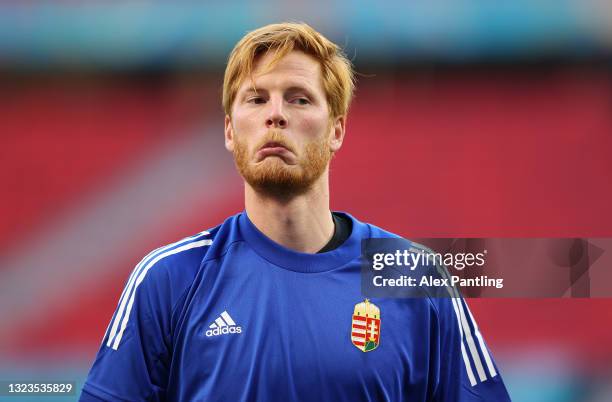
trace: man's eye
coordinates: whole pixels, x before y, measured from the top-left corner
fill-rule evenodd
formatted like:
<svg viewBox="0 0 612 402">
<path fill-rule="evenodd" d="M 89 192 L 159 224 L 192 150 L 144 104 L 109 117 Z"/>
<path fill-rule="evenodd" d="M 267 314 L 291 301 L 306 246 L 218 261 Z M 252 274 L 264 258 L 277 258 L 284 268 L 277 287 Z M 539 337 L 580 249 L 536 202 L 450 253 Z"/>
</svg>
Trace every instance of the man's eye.
<svg viewBox="0 0 612 402">
<path fill-rule="evenodd" d="M 299 98 L 294 98 L 292 101 L 292 103 L 295 103 L 301 105 L 305 105 L 310 104 L 310 101 L 306 98 L 301 97 Z"/>
<path fill-rule="evenodd" d="M 265 102 L 265 99 L 261 97 L 250 97 L 252 98 L 248 98 L 247 103 L 261 104 Z"/>
</svg>

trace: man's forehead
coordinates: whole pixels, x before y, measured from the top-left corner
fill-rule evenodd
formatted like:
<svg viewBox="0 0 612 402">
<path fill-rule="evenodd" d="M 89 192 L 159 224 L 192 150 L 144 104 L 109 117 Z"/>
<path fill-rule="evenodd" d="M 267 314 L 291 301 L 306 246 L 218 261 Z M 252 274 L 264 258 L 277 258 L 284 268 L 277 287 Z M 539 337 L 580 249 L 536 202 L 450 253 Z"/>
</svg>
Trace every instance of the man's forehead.
<svg viewBox="0 0 612 402">
<path fill-rule="evenodd" d="M 253 66 L 255 74 L 260 73 L 264 70 L 277 71 L 294 70 L 314 74 L 320 71 L 320 63 L 314 57 L 299 50 L 292 50 L 277 61 L 272 69 L 270 70 L 269 67 L 270 62 L 275 59 L 275 53 L 272 51 L 262 55 L 256 59 Z"/>
<path fill-rule="evenodd" d="M 269 54 L 264 55 L 255 62 L 253 72 L 253 81 L 247 76 L 241 84 L 241 90 L 245 91 L 252 89 L 266 89 L 266 87 L 275 86 L 286 88 L 302 88 L 313 90 L 317 88 L 322 89 L 322 83 L 321 68 L 319 62 L 311 56 L 299 51 L 293 51 L 288 54 L 279 60 L 270 68 L 269 64 L 273 59 L 273 55 Z"/>
</svg>

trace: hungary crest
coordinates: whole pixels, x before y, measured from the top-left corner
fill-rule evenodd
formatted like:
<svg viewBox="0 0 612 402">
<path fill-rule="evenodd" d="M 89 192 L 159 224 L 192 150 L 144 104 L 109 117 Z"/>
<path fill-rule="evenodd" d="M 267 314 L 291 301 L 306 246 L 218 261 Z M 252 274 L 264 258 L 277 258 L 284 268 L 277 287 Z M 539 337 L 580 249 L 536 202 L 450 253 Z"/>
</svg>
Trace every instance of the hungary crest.
<svg viewBox="0 0 612 402">
<path fill-rule="evenodd" d="M 373 350 L 380 344 L 380 330 L 381 324 L 380 309 L 366 298 L 365 301 L 355 305 L 352 319 L 351 338 L 352 343 L 359 349 L 365 352 Z"/>
</svg>

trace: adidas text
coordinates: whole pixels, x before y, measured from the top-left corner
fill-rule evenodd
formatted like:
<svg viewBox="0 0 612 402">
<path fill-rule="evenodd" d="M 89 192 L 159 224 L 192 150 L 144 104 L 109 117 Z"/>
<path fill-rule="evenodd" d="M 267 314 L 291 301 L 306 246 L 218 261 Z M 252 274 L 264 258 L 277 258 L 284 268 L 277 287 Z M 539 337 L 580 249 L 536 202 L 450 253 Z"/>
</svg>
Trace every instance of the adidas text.
<svg viewBox="0 0 612 402">
<path fill-rule="evenodd" d="M 218 336 L 224 334 L 226 334 L 241 333 L 242 329 L 240 326 L 234 326 L 230 327 L 224 327 L 220 328 L 210 329 L 206 331 L 206 336 L 209 337 L 214 336 Z"/>
</svg>

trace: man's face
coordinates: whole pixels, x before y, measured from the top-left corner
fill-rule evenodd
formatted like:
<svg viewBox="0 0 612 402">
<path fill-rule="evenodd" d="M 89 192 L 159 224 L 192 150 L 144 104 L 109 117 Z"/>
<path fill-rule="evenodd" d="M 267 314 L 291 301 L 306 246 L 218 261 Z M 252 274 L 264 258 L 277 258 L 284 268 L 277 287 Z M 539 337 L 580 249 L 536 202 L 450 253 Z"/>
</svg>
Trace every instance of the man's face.
<svg viewBox="0 0 612 402">
<path fill-rule="evenodd" d="M 289 196 L 305 193 L 321 175 L 326 173 L 331 156 L 341 145 L 344 133 L 344 118 L 330 119 L 328 105 L 322 83 L 321 68 L 317 60 L 301 51 L 292 51 L 278 62 L 272 69 L 262 74 L 273 55 L 263 55 L 254 65 L 254 84 L 246 78 L 237 92 L 232 108 L 232 117 L 225 117 L 225 136 L 226 148 L 233 153 L 237 168 L 245 180 L 257 190 L 268 194 Z"/>
</svg>

